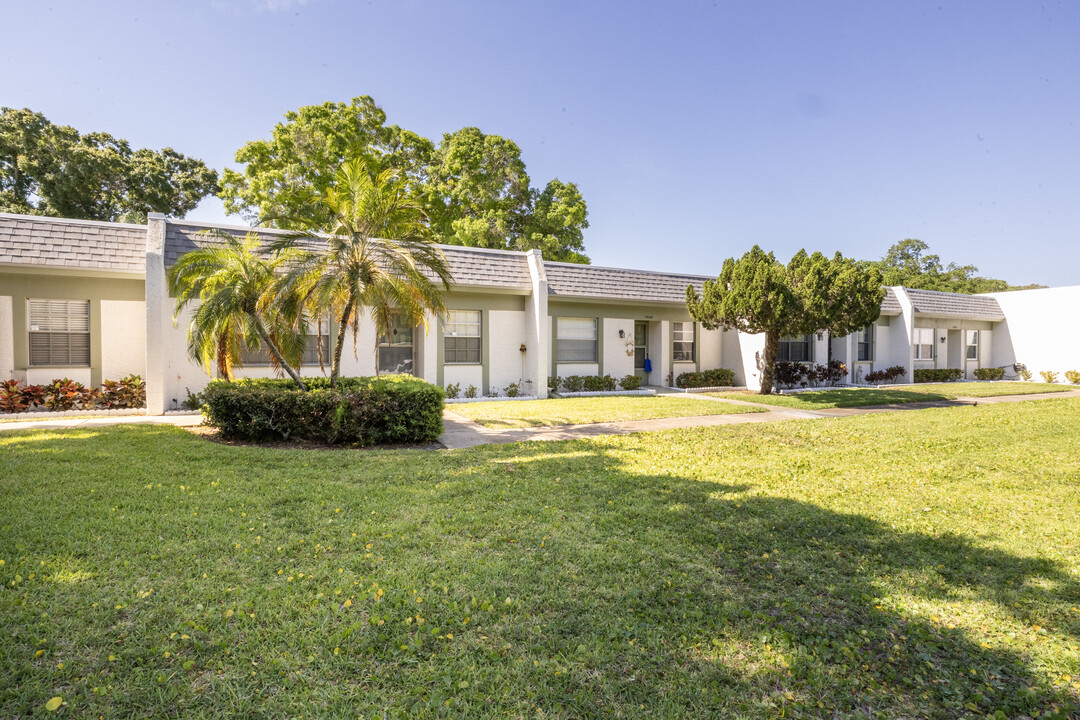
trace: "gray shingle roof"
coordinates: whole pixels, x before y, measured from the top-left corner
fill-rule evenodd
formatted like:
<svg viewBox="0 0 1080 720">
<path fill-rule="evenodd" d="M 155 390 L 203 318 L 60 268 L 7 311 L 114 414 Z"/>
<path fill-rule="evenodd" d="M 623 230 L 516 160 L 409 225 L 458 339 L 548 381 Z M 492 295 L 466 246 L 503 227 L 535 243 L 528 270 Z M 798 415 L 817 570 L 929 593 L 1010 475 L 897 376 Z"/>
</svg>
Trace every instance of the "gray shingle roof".
<svg viewBox="0 0 1080 720">
<path fill-rule="evenodd" d="M 441 245 L 456 285 L 460 287 L 490 287 L 527 290 L 532 287 L 526 255 L 522 253 Z M 249 231 L 245 228 L 169 221 L 166 228 L 165 243 L 165 266 L 170 267 L 183 254 L 199 246 L 214 242 L 214 238 L 199 234 L 204 230 L 217 228 L 233 236 L 241 237 Z M 262 238 L 269 240 L 286 235 L 289 231 L 261 228 L 251 228 Z M 323 246 L 317 243 L 310 246 L 315 251 Z"/>
<path fill-rule="evenodd" d="M 6 264 L 64 268 L 77 268 L 140 273 L 145 272 L 145 248 L 147 233 L 146 226 L 9 214 L 0 214 L 0 265 Z"/>
<path fill-rule="evenodd" d="M 904 288 L 911 300 L 916 313 L 938 316 L 954 316 L 999 321 L 1004 319 L 1004 315 L 996 299 L 988 296 L 970 295 Z"/>
<path fill-rule="evenodd" d="M 886 287 L 886 294 L 881 305 L 881 310 L 882 314 L 893 315 L 893 314 L 898 315 L 902 313 L 902 309 L 894 290 L 890 287 Z"/>
<path fill-rule="evenodd" d="M 549 295 L 554 297 L 632 300 L 647 302 L 686 303 L 686 286 L 693 285 L 700 294 L 704 279 L 716 279 L 703 276 L 676 274 L 588 266 L 566 263 L 544 262 L 548 281 Z"/>
</svg>

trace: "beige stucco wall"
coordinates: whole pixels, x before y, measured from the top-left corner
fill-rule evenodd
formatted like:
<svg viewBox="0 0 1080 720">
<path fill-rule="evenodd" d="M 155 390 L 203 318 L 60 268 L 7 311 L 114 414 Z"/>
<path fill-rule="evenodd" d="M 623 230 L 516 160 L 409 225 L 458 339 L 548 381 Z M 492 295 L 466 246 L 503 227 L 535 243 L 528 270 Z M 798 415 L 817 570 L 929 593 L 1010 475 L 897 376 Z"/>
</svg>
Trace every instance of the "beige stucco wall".
<svg viewBox="0 0 1080 720">
<path fill-rule="evenodd" d="M 14 375 L 14 334 L 12 297 L 8 295 L 0 295 L 0 380 L 11 379 Z"/>
<path fill-rule="evenodd" d="M 104 379 L 116 380 L 131 374 L 145 377 L 145 348 L 146 344 L 145 321 L 145 301 L 101 300 L 101 329 L 103 340 L 101 357 L 102 371 Z"/>
<path fill-rule="evenodd" d="M 116 306 L 109 303 L 120 302 L 128 309 L 135 307 L 126 303 L 141 303 L 144 292 L 143 280 L 120 274 L 88 274 L 62 270 L 50 271 L 41 270 L 23 271 L 0 269 L 0 295 L 11 299 L 0 312 L 0 372 L 8 365 L 4 377 L 14 377 L 32 384 L 44 383 L 64 376 L 90 386 L 99 387 L 104 379 L 118 379 L 113 368 L 105 364 L 106 353 L 114 357 L 118 353 L 141 355 L 144 344 L 137 337 L 144 325 L 142 319 L 125 312 L 124 321 L 132 325 L 120 340 L 139 344 L 120 350 L 110 335 L 112 322 L 110 314 Z M 88 300 L 90 309 L 90 365 L 86 367 L 29 367 L 29 333 L 26 302 L 31 298 L 77 300 Z M 140 364 L 133 362 L 123 366 L 142 369 Z"/>
</svg>

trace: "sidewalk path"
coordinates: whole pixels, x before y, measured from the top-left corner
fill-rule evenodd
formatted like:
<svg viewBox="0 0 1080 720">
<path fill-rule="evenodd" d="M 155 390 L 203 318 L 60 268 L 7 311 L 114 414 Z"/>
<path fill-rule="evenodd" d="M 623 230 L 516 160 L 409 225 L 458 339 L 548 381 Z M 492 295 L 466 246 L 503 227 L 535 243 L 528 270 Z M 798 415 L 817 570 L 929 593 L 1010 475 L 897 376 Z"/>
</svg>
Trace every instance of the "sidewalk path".
<svg viewBox="0 0 1080 720">
<path fill-rule="evenodd" d="M 444 409 L 444 432 L 438 441 L 448 449 L 457 449 L 489 444 L 500 444 L 527 441 L 564 440 L 605 435 L 621 435 L 633 433 L 697 427 L 809 419 L 842 418 L 876 413 L 910 411 L 931 408 L 967 406 L 1060 398 L 1080 397 L 1080 389 L 1062 392 L 990 397 L 961 397 L 951 400 L 814 410 L 805 410 L 756 404 L 745 401 L 696 396 L 703 400 L 762 408 L 768 408 L 766 412 L 670 418 L 648 420 L 529 428 L 499 429 L 488 428 Z M 184 427 L 196 426 L 202 423 L 201 414 L 178 414 L 162 416 L 131 416 L 55 418 L 0 423 L 0 431 L 84 428 L 120 424 L 170 425 Z M 656 396 L 658 397 L 683 396 L 681 392 Z"/>
<path fill-rule="evenodd" d="M 203 419 L 201 414 L 177 414 L 176 415 L 154 416 L 138 415 L 87 417 L 71 417 L 67 418 L 59 417 L 36 420 L 14 421 L 0 423 L 0 431 L 17 430 L 36 430 L 81 428 L 121 424 L 150 424 L 179 426 L 183 427 L 200 425 Z"/>
<path fill-rule="evenodd" d="M 642 432 L 733 424 L 772 422 L 803 419 L 842 418 L 876 413 L 910 411 L 933 408 L 972 406 L 982 403 L 990 404 L 1070 397 L 1080 397 L 1080 390 L 1072 391 L 981 398 L 959 397 L 954 400 L 947 400 L 814 410 L 804 410 L 774 406 L 765 406 L 744 401 L 697 396 L 704 400 L 770 409 L 765 412 L 755 413 L 684 417 L 649 420 L 530 428 L 496 429 L 483 426 L 448 410 L 444 411 L 444 432 L 438 440 L 448 449 L 458 449 L 487 444 L 499 444 L 526 441 L 565 440 L 604 435 L 619 435 Z"/>
</svg>

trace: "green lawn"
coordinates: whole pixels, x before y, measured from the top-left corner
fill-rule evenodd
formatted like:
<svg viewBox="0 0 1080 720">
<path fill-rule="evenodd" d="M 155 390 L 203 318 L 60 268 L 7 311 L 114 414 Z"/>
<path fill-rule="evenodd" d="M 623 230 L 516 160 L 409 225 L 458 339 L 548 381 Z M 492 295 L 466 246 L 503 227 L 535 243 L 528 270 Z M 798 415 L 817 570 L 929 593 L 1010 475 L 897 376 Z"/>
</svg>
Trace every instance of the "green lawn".
<svg viewBox="0 0 1080 720">
<path fill-rule="evenodd" d="M 1022 395 L 1053 392 L 1066 392 L 1072 390 L 1080 390 L 1080 386 L 1056 384 L 1024 382 L 971 382 L 969 383 L 938 383 L 910 386 L 906 388 L 916 392 L 922 392 L 936 394 L 947 394 L 953 397 L 959 396 L 972 397 L 989 397 L 1015 395 Z"/>
<path fill-rule="evenodd" d="M 43 716 L 46 702 L 59 695 L 62 716 L 345 717 L 903 718 L 1075 717 L 1080 691 L 1080 398 L 813 421 L 728 426 L 563 442 L 490 446 L 461 451 L 307 451 L 219 445 L 170 427 L 131 426 L 0 433 L 0 717 Z"/>
<path fill-rule="evenodd" d="M 756 412 L 754 408 L 735 406 L 692 397 L 622 396 L 587 397 L 521 401 L 465 403 L 447 405 L 448 410 L 486 426 L 496 428 L 513 428 L 628 421 L 680 417 Z"/>
<path fill-rule="evenodd" d="M 1061 385 L 1017 382 L 1013 383 L 944 383 L 920 385 L 908 385 L 901 388 L 841 388 L 806 391 L 787 395 L 766 395 L 743 391 L 705 393 L 714 397 L 739 400 L 767 405 L 809 410 L 833 408 L 843 408 L 887 404 L 895 404 L 955 399 L 960 396 L 971 397 L 985 397 L 1069 391 L 1080 388 Z"/>
</svg>

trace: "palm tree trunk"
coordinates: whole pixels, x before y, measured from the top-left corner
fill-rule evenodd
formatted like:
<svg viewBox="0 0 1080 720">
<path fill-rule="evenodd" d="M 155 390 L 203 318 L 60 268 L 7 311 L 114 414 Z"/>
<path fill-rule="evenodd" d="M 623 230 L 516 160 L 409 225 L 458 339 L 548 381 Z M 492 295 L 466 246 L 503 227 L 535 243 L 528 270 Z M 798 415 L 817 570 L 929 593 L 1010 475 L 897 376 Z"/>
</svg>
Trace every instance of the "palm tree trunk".
<svg viewBox="0 0 1080 720">
<path fill-rule="evenodd" d="M 761 386 L 759 394 L 766 395 L 772 394 L 773 390 L 775 368 L 779 345 L 779 333 L 770 330 L 766 332 L 765 346 L 763 353 L 763 364 L 761 370 Z"/>
<path fill-rule="evenodd" d="M 222 333 L 219 337 L 217 343 L 217 362 L 218 376 L 230 382 L 234 379 L 230 360 L 228 356 L 228 347 L 229 339 L 226 333 Z"/>
<path fill-rule="evenodd" d="M 350 292 L 347 304 L 339 320 L 338 334 L 336 339 L 331 372 L 331 389 L 335 388 L 340 374 L 340 366 L 344 343 L 348 327 L 348 320 L 352 313 L 353 307 L 355 300 L 355 292 Z"/>
<path fill-rule="evenodd" d="M 261 341 L 266 345 L 278 364 L 286 371 L 301 390 L 306 392 L 307 389 L 300 376 L 285 360 L 281 353 L 260 322 L 256 322 L 255 327 Z"/>
</svg>

